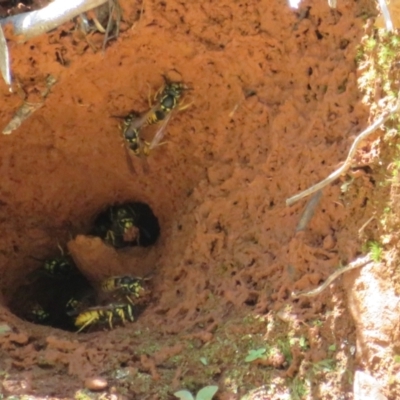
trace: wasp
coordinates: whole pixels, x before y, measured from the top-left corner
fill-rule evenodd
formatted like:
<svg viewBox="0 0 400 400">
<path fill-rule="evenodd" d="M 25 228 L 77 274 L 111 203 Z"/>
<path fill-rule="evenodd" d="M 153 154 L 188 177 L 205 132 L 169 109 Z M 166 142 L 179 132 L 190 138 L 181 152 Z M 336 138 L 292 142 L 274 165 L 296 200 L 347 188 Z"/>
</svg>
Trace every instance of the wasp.
<svg viewBox="0 0 400 400">
<path fill-rule="evenodd" d="M 66 256 L 60 256 L 62 257 L 53 258 L 45 261 L 42 268 L 44 272 L 48 275 L 52 277 L 59 278 L 66 278 L 76 274 L 77 273 L 77 269 L 73 261 L 70 257 Z"/>
<path fill-rule="evenodd" d="M 70 256 L 61 255 L 60 257 L 56 257 L 45 260 L 36 258 L 37 257 L 30 257 L 37 261 L 40 261 L 44 264 L 38 270 L 33 271 L 32 277 L 37 276 L 43 275 L 47 276 L 51 278 L 60 279 L 68 279 L 76 276 L 79 272 L 74 262 Z"/>
<path fill-rule="evenodd" d="M 160 227 L 157 218 L 147 204 L 139 202 L 124 203 L 126 204 L 112 206 L 98 215 L 95 220 L 91 234 L 100 237 L 109 244 L 117 248 L 122 248 L 128 246 L 133 246 L 137 245 L 146 247 L 155 243 L 160 233 Z"/>
<path fill-rule="evenodd" d="M 132 304 L 136 303 L 132 298 L 132 297 L 137 300 L 145 295 L 147 291 L 143 286 L 143 282 L 147 279 L 140 278 L 127 275 L 125 276 L 118 276 L 110 277 L 104 280 L 101 284 L 101 288 L 103 292 L 108 293 L 113 293 L 117 295 L 121 295 L 125 296 L 128 301 Z"/>
<path fill-rule="evenodd" d="M 69 316 L 71 316 L 78 315 L 81 309 L 82 310 L 83 309 L 81 301 L 74 297 L 73 297 L 69 299 L 65 306 L 65 313 Z"/>
<path fill-rule="evenodd" d="M 75 322 L 75 326 L 80 329 L 76 332 L 79 332 L 91 325 L 98 324 L 104 324 L 108 323 L 110 329 L 113 329 L 113 322 L 121 323 L 125 324 L 127 321 L 134 322 L 133 309 L 130 304 L 111 304 L 107 306 L 90 308 L 82 312 L 76 317 Z"/>
<path fill-rule="evenodd" d="M 36 303 L 32 306 L 32 307 L 29 313 L 29 319 L 33 322 L 39 324 L 45 324 L 49 322 L 50 318 L 50 314 L 46 311 L 43 308 L 40 304 Z"/>
<path fill-rule="evenodd" d="M 140 127 L 130 129 L 130 126 L 135 119 L 139 118 L 139 114 L 132 112 L 125 117 L 123 117 L 122 134 L 125 141 L 127 142 L 129 149 L 133 151 L 137 155 L 146 154 L 146 149 L 149 145 L 149 143 L 143 140 L 140 136 Z"/>
<path fill-rule="evenodd" d="M 136 225 L 137 216 L 134 210 L 130 206 L 126 205 L 122 205 L 110 208 L 111 217 L 110 215 L 111 225 L 106 234 L 105 239 L 108 243 L 112 244 L 115 247 L 123 247 L 127 245 L 136 243 L 139 235 L 139 230 Z"/>
<path fill-rule="evenodd" d="M 157 91 L 155 96 L 156 104 L 150 108 L 151 109 L 140 117 L 137 116 L 129 118 L 126 122 L 126 127 L 124 131 L 124 137 L 133 138 L 134 142 L 134 151 L 136 150 L 135 154 L 143 153 L 147 157 L 152 149 L 159 145 L 165 133 L 165 129 L 171 117 L 171 112 L 178 107 L 184 91 L 190 89 L 182 82 L 174 82 L 170 81 L 164 76 L 163 76 L 165 83 L 163 87 Z M 140 144 L 139 129 L 140 129 L 146 126 L 160 123 L 162 122 L 161 126 L 154 135 L 153 139 L 150 143 L 144 142 L 141 149 L 136 144 Z M 190 104 L 179 106 L 179 110 L 183 110 L 190 106 Z M 139 141 L 135 139 L 139 137 Z"/>
<path fill-rule="evenodd" d="M 89 289 L 85 288 L 85 291 L 74 295 L 69 299 L 65 305 L 65 314 L 71 317 L 77 315 L 87 308 L 94 304 L 95 299 L 95 295 L 93 291 Z"/>
<path fill-rule="evenodd" d="M 189 89 L 181 82 L 172 82 L 168 80 L 164 75 L 165 86 L 156 93 L 157 104 L 149 112 L 146 120 L 146 124 L 149 125 L 155 124 L 165 119 L 167 115 L 178 106 L 180 99 L 184 91 Z M 181 110 L 186 108 L 190 105 L 180 107 Z M 160 94 L 158 97 L 158 92 Z"/>
</svg>

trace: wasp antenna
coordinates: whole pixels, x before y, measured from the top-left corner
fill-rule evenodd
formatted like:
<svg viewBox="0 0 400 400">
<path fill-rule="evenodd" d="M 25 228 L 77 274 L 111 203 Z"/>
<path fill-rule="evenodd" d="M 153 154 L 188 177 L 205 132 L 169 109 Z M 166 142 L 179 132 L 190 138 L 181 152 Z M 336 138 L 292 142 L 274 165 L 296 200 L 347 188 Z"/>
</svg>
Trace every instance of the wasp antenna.
<svg viewBox="0 0 400 400">
<path fill-rule="evenodd" d="M 64 251 L 59 242 L 57 245 L 57 246 L 60 251 L 62 256 L 64 256 Z"/>
</svg>

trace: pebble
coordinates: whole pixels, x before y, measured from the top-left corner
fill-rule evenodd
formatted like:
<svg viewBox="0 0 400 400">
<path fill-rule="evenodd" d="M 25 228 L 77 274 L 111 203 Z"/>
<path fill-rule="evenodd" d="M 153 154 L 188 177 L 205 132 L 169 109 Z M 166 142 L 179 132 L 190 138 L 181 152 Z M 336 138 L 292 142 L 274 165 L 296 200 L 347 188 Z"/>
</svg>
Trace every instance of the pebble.
<svg viewBox="0 0 400 400">
<path fill-rule="evenodd" d="M 84 383 L 85 387 L 90 390 L 93 391 L 100 391 L 105 389 L 108 387 L 108 383 L 106 379 L 99 377 L 90 377 L 92 378 L 87 378 Z"/>
</svg>

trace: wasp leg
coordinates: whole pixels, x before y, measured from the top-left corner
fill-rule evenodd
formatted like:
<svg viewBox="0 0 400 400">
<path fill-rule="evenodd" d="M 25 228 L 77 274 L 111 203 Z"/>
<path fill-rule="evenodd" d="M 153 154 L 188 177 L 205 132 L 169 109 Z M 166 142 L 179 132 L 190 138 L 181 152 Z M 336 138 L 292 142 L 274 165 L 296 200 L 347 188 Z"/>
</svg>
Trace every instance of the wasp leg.
<svg viewBox="0 0 400 400">
<path fill-rule="evenodd" d="M 109 243 L 114 244 L 115 242 L 115 236 L 113 231 L 112 230 L 108 230 L 106 236 L 105 235 L 105 240 Z"/>
<path fill-rule="evenodd" d="M 76 333 L 79 333 L 80 332 L 88 326 L 92 324 L 96 319 L 96 317 L 93 317 L 89 320 L 80 328 L 79 329 Z"/>
<path fill-rule="evenodd" d="M 109 325 L 110 329 L 114 329 L 113 328 L 112 320 L 113 316 L 112 312 L 110 312 L 108 320 Z"/>
<path fill-rule="evenodd" d="M 131 173 L 136 175 L 136 171 L 131 158 L 129 152 L 129 150 L 126 145 L 125 147 L 124 145 L 125 149 L 126 160 L 127 162 L 128 168 Z"/>
<path fill-rule="evenodd" d="M 132 308 L 133 307 L 129 306 L 127 307 L 128 311 L 128 320 L 132 322 L 134 321 L 134 318 Z"/>
<path fill-rule="evenodd" d="M 183 104 L 183 103 L 178 107 L 178 111 L 182 111 L 188 108 L 193 105 L 194 102 L 193 101 L 187 104 Z"/>
</svg>

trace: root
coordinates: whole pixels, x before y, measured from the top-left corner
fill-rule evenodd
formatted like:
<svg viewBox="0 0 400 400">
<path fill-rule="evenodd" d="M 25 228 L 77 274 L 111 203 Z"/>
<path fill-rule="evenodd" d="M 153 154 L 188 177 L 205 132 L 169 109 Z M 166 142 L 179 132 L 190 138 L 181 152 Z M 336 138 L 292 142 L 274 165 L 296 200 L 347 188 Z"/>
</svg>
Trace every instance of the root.
<svg viewBox="0 0 400 400">
<path fill-rule="evenodd" d="M 362 266 L 373 263 L 369 255 L 362 257 L 357 259 L 346 266 L 337 270 L 327 278 L 327 280 L 317 288 L 310 291 L 302 292 L 293 292 L 292 295 L 293 298 L 308 297 L 314 297 L 320 294 L 324 290 L 338 277 L 344 273 Z"/>
<path fill-rule="evenodd" d="M 400 100 L 398 99 L 396 104 L 393 108 L 386 112 L 371 125 L 366 129 L 359 134 L 354 141 L 351 147 L 347 157 L 343 165 L 323 180 L 300 193 L 286 200 L 286 205 L 290 206 L 305 197 L 320 190 L 338 178 L 346 172 L 350 168 L 352 161 L 354 155 L 358 147 L 363 140 L 371 134 L 390 118 L 391 115 L 396 112 L 400 109 Z"/>
</svg>

